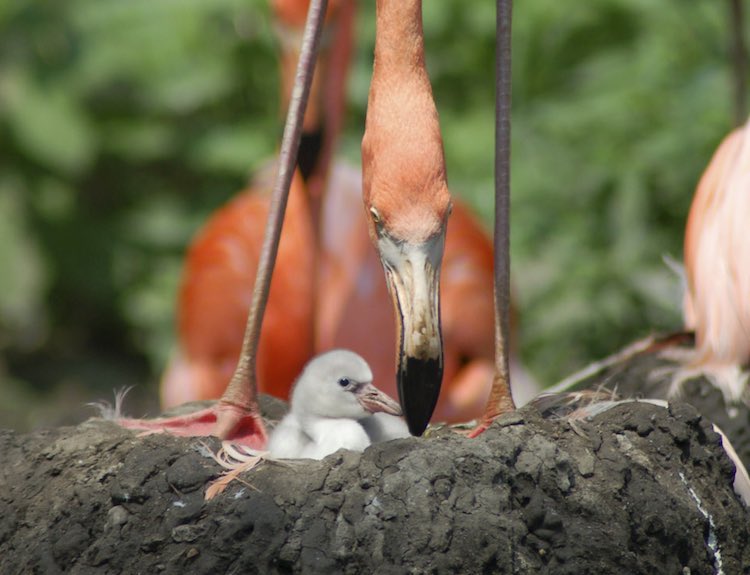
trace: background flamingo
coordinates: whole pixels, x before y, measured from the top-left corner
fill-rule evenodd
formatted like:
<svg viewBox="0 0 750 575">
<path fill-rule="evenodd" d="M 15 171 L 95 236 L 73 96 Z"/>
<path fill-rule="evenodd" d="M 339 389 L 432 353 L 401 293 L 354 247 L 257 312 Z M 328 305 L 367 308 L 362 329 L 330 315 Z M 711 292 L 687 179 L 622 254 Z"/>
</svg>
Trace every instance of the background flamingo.
<svg viewBox="0 0 750 575">
<path fill-rule="evenodd" d="M 747 395 L 748 365 L 750 358 L 750 236 L 747 232 L 747 223 L 750 219 L 750 130 L 746 124 L 731 132 L 719 145 L 698 183 L 685 228 L 684 257 L 686 282 L 683 306 L 685 332 L 659 337 L 648 337 L 599 362 L 594 363 L 551 388 L 551 392 L 606 388 L 625 396 L 661 399 L 682 399 L 692 404 L 727 434 L 745 465 L 750 464 L 750 406 Z"/>
<path fill-rule="evenodd" d="M 696 332 L 695 352 L 688 360 L 688 366 L 708 373 L 730 401 L 737 401 L 744 395 L 748 375 L 746 370 L 750 359 L 750 234 L 747 226 L 750 221 L 750 127 L 747 123 L 725 138 L 711 160 L 698 185 L 691 207 L 686 227 L 684 253 L 687 285 L 684 303 L 685 328 Z"/>
<path fill-rule="evenodd" d="M 328 13 L 329 46 L 323 49 L 305 121 L 300 160 L 301 175 L 293 183 L 259 350 L 258 373 L 260 390 L 286 398 L 293 379 L 313 353 L 343 346 L 362 354 L 372 366 L 376 383 L 390 394 L 395 394 L 394 368 L 395 332 L 392 310 L 380 263 L 368 240 L 360 172 L 342 161 L 329 162 L 341 124 L 345 81 L 351 47 L 354 2 L 332 3 Z M 256 179 L 256 183 L 215 214 L 191 246 L 186 263 L 178 306 L 180 348 L 162 381 L 162 396 L 165 407 L 195 399 L 217 398 L 225 389 L 239 354 L 268 203 L 268 180 Z M 442 274 L 442 314 L 445 343 L 445 386 L 437 408 L 437 419 L 464 420 L 477 415 L 486 398 L 491 380 L 493 345 L 492 246 L 485 232 L 463 204 L 456 202 L 449 224 Z M 299 38 L 308 2 L 275 2 L 274 7 L 281 31 L 282 100 L 287 103 L 299 46 L 290 39 Z M 534 394 L 534 385 L 514 356 L 512 363 L 518 384 L 516 394 L 522 401 Z"/>
</svg>

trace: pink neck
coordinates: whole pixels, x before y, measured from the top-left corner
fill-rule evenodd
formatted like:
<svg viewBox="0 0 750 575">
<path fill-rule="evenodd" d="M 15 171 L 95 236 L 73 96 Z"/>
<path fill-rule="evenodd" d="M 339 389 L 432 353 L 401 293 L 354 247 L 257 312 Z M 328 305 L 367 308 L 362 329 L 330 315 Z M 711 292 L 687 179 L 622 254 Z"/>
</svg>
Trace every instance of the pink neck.
<svg viewBox="0 0 750 575">
<path fill-rule="evenodd" d="M 395 68 L 400 68 L 408 71 L 417 68 L 424 68 L 424 50 L 422 16 L 422 0 L 376 0 L 376 19 L 377 33 L 376 38 L 374 74 L 378 71 L 379 65 L 388 66 L 391 71 Z"/>
</svg>

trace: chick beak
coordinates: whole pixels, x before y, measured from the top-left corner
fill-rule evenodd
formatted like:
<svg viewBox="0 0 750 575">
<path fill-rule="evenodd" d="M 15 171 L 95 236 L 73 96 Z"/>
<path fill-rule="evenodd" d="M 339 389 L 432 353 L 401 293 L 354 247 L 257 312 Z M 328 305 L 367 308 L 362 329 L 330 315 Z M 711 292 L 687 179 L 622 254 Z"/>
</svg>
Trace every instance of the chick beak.
<svg viewBox="0 0 750 575">
<path fill-rule="evenodd" d="M 360 404 L 367 412 L 372 413 L 382 412 L 392 415 L 398 416 L 402 415 L 402 411 L 400 405 L 393 399 L 370 383 L 363 385 L 356 390 L 355 394 L 357 399 Z"/>
</svg>

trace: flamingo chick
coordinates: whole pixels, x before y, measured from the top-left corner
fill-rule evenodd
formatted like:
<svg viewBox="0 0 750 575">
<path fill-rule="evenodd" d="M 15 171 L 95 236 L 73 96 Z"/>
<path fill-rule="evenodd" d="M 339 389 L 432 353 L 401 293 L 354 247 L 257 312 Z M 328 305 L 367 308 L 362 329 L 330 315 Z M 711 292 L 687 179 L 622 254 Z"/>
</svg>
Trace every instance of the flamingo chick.
<svg viewBox="0 0 750 575">
<path fill-rule="evenodd" d="M 269 451 L 273 458 L 302 458 L 321 459 L 341 448 L 362 451 L 373 442 L 408 436 L 408 431 L 402 421 L 394 417 L 374 419 L 376 414 L 402 415 L 399 404 L 372 384 L 372 372 L 366 361 L 356 353 L 347 350 L 337 349 L 317 356 L 308 363 L 295 383 L 292 394 L 290 411 L 273 431 L 269 443 Z M 375 436 L 367 433 L 374 426 L 382 432 L 385 427 L 389 428 L 387 433 Z"/>
</svg>

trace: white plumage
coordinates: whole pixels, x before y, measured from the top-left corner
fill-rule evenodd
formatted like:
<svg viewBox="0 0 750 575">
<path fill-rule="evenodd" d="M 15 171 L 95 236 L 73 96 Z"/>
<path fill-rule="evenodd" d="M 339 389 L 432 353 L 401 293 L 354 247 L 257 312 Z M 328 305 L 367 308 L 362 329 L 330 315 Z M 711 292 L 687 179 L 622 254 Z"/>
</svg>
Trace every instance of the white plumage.
<svg viewBox="0 0 750 575">
<path fill-rule="evenodd" d="M 371 384 L 373 377 L 369 366 L 365 360 L 354 352 L 338 349 L 317 356 L 308 363 L 294 385 L 289 412 L 272 432 L 268 447 L 272 458 L 304 458 L 321 459 L 341 448 L 362 451 L 370 444 L 409 435 L 406 425 L 400 417 L 401 411 L 397 402 Z"/>
</svg>

